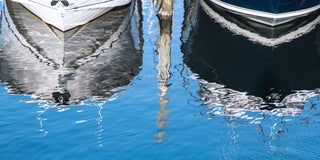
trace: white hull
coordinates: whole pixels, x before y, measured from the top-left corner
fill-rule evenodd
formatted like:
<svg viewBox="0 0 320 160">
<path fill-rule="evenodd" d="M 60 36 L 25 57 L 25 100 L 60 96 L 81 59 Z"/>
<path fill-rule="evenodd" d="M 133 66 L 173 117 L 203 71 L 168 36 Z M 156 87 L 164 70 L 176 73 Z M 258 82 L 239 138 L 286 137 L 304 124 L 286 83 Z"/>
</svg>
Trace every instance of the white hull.
<svg viewBox="0 0 320 160">
<path fill-rule="evenodd" d="M 122 6 L 130 3 L 132 0 L 112 0 L 114 1 L 106 0 L 100 0 L 101 2 L 93 4 L 94 3 L 88 4 L 82 2 L 82 6 L 78 6 L 77 2 L 73 3 L 72 4 L 72 0 L 69 0 L 70 5 L 66 7 L 59 3 L 55 6 L 50 5 L 51 0 L 34 1 L 32 0 L 12 0 L 20 3 L 30 11 L 36 15 L 40 18 L 45 22 L 57 28 L 62 31 L 66 31 L 81 25 L 83 25 L 109 11 L 115 7 Z M 81 4 L 81 0 L 79 2 Z"/>
<path fill-rule="evenodd" d="M 251 9 L 249 9 L 237 6 L 217 0 L 210 0 L 212 3 L 221 8 L 227 11 L 247 18 L 260 23 L 270 26 L 275 26 L 280 25 L 293 20 L 300 17 L 303 17 L 319 9 L 320 9 L 320 4 L 310 8 L 295 11 L 282 13 L 277 14 L 260 11 Z"/>
</svg>

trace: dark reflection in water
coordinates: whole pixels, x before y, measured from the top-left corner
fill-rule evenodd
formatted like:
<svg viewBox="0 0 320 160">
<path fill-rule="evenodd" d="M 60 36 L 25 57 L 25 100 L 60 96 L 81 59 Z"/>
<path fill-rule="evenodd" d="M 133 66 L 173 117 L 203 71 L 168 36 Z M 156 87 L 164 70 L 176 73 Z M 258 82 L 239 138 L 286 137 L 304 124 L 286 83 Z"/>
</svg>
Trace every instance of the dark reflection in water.
<svg viewBox="0 0 320 160">
<path fill-rule="evenodd" d="M 186 19 L 184 24 L 182 52 L 184 53 L 184 62 L 190 69 L 194 73 L 198 76 L 200 87 L 199 95 L 203 100 L 205 105 L 216 107 L 217 114 L 222 114 L 239 116 L 243 115 L 243 110 L 260 111 L 269 111 L 278 108 L 281 114 L 298 115 L 300 109 L 303 109 L 303 104 L 308 98 L 313 97 L 319 93 L 320 81 L 320 54 L 319 50 L 320 38 L 319 26 L 315 26 L 319 22 L 318 13 L 309 17 L 308 21 L 295 20 L 294 24 L 288 24 L 275 28 L 271 28 L 268 32 L 266 27 L 256 23 L 248 21 L 244 23 L 245 20 L 231 21 L 235 19 L 225 13 L 217 12 L 201 0 L 198 10 L 186 12 L 186 17 L 195 17 L 195 19 Z"/>
<path fill-rule="evenodd" d="M 0 81 L 9 84 L 8 93 L 13 94 L 23 94 L 32 95 L 35 100 L 42 100 L 52 103 L 67 105 L 77 104 L 88 99 L 101 100 L 110 97 L 120 91 L 115 89 L 129 84 L 134 77 L 139 73 L 139 68 L 142 64 L 142 53 L 136 45 L 131 33 L 132 27 L 130 26 L 132 11 L 130 6 L 121 7 L 114 10 L 85 25 L 63 33 L 52 27 L 45 24 L 32 14 L 20 5 L 14 2 L 7 1 L 2 17 L 2 29 L 3 33 L 2 38 L 5 44 L 1 47 L 0 62 Z"/>
</svg>

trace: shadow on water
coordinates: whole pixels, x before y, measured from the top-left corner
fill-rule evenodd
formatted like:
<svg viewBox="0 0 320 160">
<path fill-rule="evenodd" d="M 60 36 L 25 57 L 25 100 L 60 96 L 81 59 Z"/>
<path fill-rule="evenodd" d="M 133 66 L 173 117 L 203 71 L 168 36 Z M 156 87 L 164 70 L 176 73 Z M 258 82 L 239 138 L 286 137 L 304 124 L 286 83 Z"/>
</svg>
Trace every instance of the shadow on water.
<svg viewBox="0 0 320 160">
<path fill-rule="evenodd" d="M 298 20 L 288 24 L 272 28 L 247 20 L 236 18 L 210 5 L 201 0 L 199 2 L 200 6 L 192 11 L 187 11 L 185 17 L 194 17 L 185 19 L 184 24 L 182 38 L 182 51 L 184 54 L 184 62 L 195 75 L 198 76 L 200 88 L 198 93 L 205 105 L 209 106 L 215 110 L 219 110 L 213 113 L 226 115 L 239 116 L 243 115 L 245 110 L 252 111 L 269 112 L 279 108 L 281 115 L 297 115 L 304 107 L 303 103 L 309 98 L 318 95 L 320 84 L 320 34 L 318 25 L 319 21 L 318 12 L 310 16 L 303 20 Z"/>
<path fill-rule="evenodd" d="M 4 39 L 0 57 L 0 80 L 8 86 L 8 94 L 22 94 L 34 96 L 34 101 L 43 101 L 60 105 L 79 105 L 84 101 L 92 99 L 98 101 L 102 101 L 123 90 L 117 88 L 129 85 L 132 79 L 139 73 L 142 62 L 142 53 L 139 47 L 141 44 L 136 45 L 135 39 L 131 33 L 132 29 L 137 29 L 132 26 L 131 18 L 132 18 L 134 4 L 115 9 L 87 24 L 71 30 L 67 32 L 62 32 L 44 23 L 34 15 L 17 3 L 10 1 L 6 1 L 2 15 L 2 39 Z"/>
</svg>

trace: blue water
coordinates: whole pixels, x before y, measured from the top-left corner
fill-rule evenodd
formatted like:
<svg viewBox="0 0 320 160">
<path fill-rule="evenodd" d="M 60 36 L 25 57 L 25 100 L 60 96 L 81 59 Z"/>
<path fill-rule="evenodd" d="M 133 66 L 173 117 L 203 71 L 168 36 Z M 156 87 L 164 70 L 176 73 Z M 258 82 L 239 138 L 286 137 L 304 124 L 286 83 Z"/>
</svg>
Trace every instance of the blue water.
<svg viewBox="0 0 320 160">
<path fill-rule="evenodd" d="M 190 5 L 196 8 L 190 12 L 183 1 L 175 0 L 172 31 L 163 33 L 172 36 L 169 51 L 167 45 L 161 46 L 160 41 L 168 37 L 160 37 L 160 28 L 159 19 L 156 15 L 157 7 L 150 1 L 145 1 L 129 7 L 130 23 L 121 23 L 129 27 L 122 31 L 116 40 L 112 42 L 113 46 L 102 50 L 95 56 L 90 56 L 84 59 L 95 58 L 79 65 L 71 61 L 65 69 L 43 55 L 50 53 L 50 44 L 41 44 L 41 39 L 45 40 L 44 33 L 49 34 L 39 23 L 34 30 L 21 23 L 33 23 L 32 15 L 22 14 L 30 18 L 23 20 L 13 19 L 18 31 L 13 35 L 13 25 L 3 17 L 6 13 L 2 12 L 0 63 L 0 160 L 31 159 L 59 160 L 64 159 L 283 159 L 318 159 L 320 155 L 320 101 L 318 75 L 320 52 L 320 39 L 319 18 L 310 22 L 302 22 L 295 26 L 302 27 L 309 24 L 310 28 L 304 33 L 279 43 L 270 39 L 254 40 L 210 17 L 198 3 Z M 100 33 L 100 27 L 93 23 L 83 28 Z M 76 36 L 69 36 L 65 43 L 79 42 Z M 118 11 L 116 16 L 127 15 L 127 9 Z M 20 34 L 29 41 L 25 42 L 14 36 Z M 109 19 L 107 15 L 94 23 L 106 23 L 103 18 Z M 9 14 L 19 17 L 20 12 L 16 10 Z M 294 32 L 298 28 L 293 28 L 280 35 Z M 24 48 L 23 44 L 30 44 L 30 50 Z M 113 33 L 113 29 L 106 26 L 106 30 Z M 58 93 L 58 98 L 52 97 L 53 93 Z M 65 60 L 79 58 L 70 56 Z M 79 51 L 70 46 L 69 50 Z M 263 61 L 259 54 L 267 58 Z M 81 29 L 76 35 L 82 35 Z M 231 22 L 243 27 L 240 23 Z M 32 51 L 37 47 L 42 49 Z M 31 38 L 38 37 L 39 41 Z"/>
</svg>

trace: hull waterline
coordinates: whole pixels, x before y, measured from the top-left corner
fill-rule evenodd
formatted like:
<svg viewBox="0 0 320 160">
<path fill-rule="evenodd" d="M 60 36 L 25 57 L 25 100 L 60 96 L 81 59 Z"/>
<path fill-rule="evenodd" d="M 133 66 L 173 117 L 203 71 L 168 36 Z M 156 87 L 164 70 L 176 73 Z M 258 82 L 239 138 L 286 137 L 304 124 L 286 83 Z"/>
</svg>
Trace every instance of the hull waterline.
<svg viewBox="0 0 320 160">
<path fill-rule="evenodd" d="M 226 2 L 223 1 L 225 0 L 205 0 L 209 3 L 207 4 L 213 5 L 219 7 L 228 12 L 242 16 L 254 21 L 270 26 L 277 26 L 291 21 L 298 18 L 306 16 L 320 9 L 320 4 L 316 3 L 310 6 L 303 8 L 292 8 L 292 10 L 287 9 L 282 12 L 275 11 L 259 9 L 260 8 L 253 9 L 248 7 L 240 6 Z M 264 7 L 259 7 L 262 8 Z"/>
<path fill-rule="evenodd" d="M 308 33 L 314 29 L 318 25 L 320 21 L 320 17 L 318 11 L 304 17 L 297 18 L 293 20 L 282 25 L 270 27 L 255 21 L 242 17 L 238 15 L 227 12 L 217 7 L 213 7 L 207 4 L 204 0 L 200 0 L 199 3 L 201 7 L 206 14 L 216 22 L 220 24 L 222 27 L 226 28 L 232 32 L 237 35 L 241 35 L 248 38 L 250 41 L 271 47 L 275 47 L 285 43 L 289 42 L 302 36 Z"/>
</svg>

